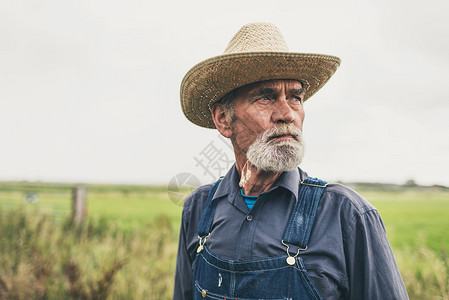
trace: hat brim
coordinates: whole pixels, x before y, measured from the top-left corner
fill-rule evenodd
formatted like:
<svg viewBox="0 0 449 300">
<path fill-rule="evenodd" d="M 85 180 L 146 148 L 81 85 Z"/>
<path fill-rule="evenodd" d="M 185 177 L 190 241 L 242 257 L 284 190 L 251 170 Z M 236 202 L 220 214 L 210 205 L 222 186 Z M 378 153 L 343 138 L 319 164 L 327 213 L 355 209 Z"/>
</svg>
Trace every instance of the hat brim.
<svg viewBox="0 0 449 300">
<path fill-rule="evenodd" d="M 282 52 L 247 52 L 221 55 L 201 62 L 188 71 L 181 84 L 181 105 L 184 113 L 191 122 L 202 127 L 215 128 L 210 109 L 212 105 L 234 89 L 256 82 L 279 79 L 291 79 L 301 81 L 306 89 L 305 101 L 319 90 L 330 78 L 335 72 L 340 64 L 340 58 L 328 55 Z"/>
</svg>

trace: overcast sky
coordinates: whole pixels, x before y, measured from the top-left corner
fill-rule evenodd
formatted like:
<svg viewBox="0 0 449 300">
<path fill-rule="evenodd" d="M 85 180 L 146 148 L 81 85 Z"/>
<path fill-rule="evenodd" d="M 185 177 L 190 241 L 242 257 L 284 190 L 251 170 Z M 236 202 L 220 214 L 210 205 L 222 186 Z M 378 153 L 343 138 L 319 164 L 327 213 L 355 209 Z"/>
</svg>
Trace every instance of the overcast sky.
<svg viewBox="0 0 449 300">
<path fill-rule="evenodd" d="M 241 26 L 249 22 L 264 21 L 275 23 L 283 34 L 291 51 L 328 54 L 340 57 L 343 63 L 328 84 L 307 102 L 305 127 L 306 155 L 301 167 L 311 175 L 330 181 L 368 181 L 402 183 L 411 178 L 421 184 L 449 184 L 449 93 L 448 89 L 449 51 L 449 6 L 447 1 L 344 0 L 340 1 L 147 1 L 143 0 L 109 1 L 13 0 L 0 2 L 0 180 L 33 180 L 73 182 L 150 183 L 167 184 L 174 175 L 187 172 L 199 178 L 203 184 L 211 180 L 231 164 L 232 151 L 215 130 L 201 128 L 189 123 L 182 113 L 179 101 L 179 87 L 184 74 L 193 66 L 203 60 L 223 53 L 229 41 Z M 208 150 L 216 150 L 215 161 L 207 160 Z"/>
</svg>

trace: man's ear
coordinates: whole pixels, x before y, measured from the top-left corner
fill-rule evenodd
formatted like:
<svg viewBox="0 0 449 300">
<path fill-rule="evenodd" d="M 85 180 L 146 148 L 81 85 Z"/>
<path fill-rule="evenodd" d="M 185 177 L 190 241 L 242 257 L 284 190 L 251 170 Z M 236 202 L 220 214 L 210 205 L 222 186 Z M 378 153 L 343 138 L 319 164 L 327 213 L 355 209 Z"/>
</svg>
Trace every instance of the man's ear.
<svg viewBox="0 0 449 300">
<path fill-rule="evenodd" d="M 230 121 L 226 113 L 226 110 L 224 106 L 220 104 L 214 104 L 211 109 L 211 112 L 213 120 L 218 131 L 225 137 L 229 138 L 232 136 L 232 132 L 230 124 Z"/>
</svg>

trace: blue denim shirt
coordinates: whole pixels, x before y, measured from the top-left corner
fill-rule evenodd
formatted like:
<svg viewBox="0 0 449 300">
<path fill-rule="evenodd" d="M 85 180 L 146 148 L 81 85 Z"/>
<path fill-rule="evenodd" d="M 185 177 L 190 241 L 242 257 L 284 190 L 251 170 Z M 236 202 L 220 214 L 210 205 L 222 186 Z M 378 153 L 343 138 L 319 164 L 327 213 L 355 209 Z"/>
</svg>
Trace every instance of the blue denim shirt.
<svg viewBox="0 0 449 300">
<path fill-rule="evenodd" d="M 300 254 L 311 278 L 324 299 L 409 299 L 386 235 L 384 225 L 377 210 L 368 202 L 352 190 L 342 185 L 329 184 L 319 204 L 315 221 L 309 241 L 308 249 Z M 262 193 L 251 211 L 247 207 L 238 187 L 239 177 L 234 165 L 223 180 L 215 193 L 214 199 L 219 201 L 217 206 L 211 234 L 206 243 L 211 252 L 220 257 L 232 260 L 248 260 L 285 255 L 286 248 L 281 242 L 290 214 L 297 200 L 299 183 L 308 176 L 300 169 L 283 173 L 269 191 Z M 198 245 L 198 225 L 211 184 L 197 189 L 185 200 L 180 233 L 175 280 L 174 299 L 192 299 L 192 267 Z M 290 247 L 293 256 L 297 249 Z"/>
</svg>

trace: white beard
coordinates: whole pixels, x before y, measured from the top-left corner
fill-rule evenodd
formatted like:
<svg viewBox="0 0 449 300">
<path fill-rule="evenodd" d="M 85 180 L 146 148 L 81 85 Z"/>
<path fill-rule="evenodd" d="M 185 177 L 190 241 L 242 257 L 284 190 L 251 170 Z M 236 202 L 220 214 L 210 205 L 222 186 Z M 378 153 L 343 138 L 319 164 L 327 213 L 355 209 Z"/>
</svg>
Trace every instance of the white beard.
<svg viewBox="0 0 449 300">
<path fill-rule="evenodd" d="M 279 173 L 279 172 L 295 170 L 302 161 L 304 154 L 304 142 L 302 138 L 302 131 L 291 123 L 289 124 L 278 125 L 267 130 L 261 136 L 260 134 L 249 148 L 246 154 L 248 161 L 256 168 L 262 171 Z M 280 140 L 272 139 L 280 135 L 291 134 L 295 139 Z"/>
</svg>

